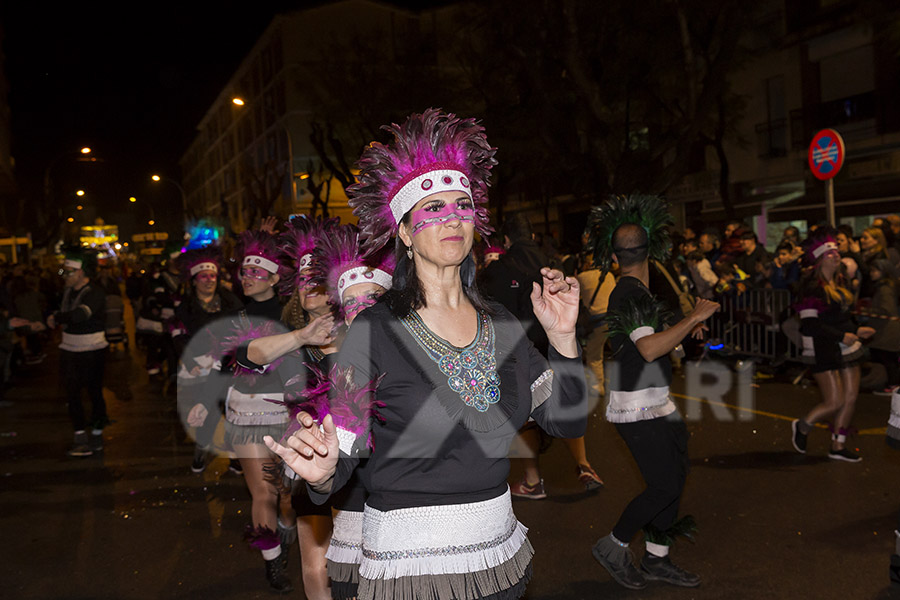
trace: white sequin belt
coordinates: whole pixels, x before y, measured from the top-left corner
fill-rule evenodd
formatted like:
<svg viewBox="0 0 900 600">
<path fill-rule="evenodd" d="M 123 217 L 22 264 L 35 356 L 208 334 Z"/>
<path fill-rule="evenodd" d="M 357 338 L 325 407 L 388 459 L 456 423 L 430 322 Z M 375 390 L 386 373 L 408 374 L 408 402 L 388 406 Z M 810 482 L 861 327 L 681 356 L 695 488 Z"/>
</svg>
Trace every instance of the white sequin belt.
<svg viewBox="0 0 900 600">
<path fill-rule="evenodd" d="M 363 522 L 363 546 L 360 576 L 369 579 L 387 579 L 428 574 L 472 573 L 496 567 L 511 559 L 526 541 L 527 528 L 517 521 L 513 512 L 509 489 L 501 496 L 481 502 L 380 511 L 366 505 Z"/>
<path fill-rule="evenodd" d="M 662 387 L 653 387 L 632 391 L 609 391 L 609 400 L 606 411 L 606 417 L 609 422 L 616 423 L 627 423 L 663 417 L 675 412 L 676 408 L 669 395 L 669 389 L 667 385 Z"/>
</svg>

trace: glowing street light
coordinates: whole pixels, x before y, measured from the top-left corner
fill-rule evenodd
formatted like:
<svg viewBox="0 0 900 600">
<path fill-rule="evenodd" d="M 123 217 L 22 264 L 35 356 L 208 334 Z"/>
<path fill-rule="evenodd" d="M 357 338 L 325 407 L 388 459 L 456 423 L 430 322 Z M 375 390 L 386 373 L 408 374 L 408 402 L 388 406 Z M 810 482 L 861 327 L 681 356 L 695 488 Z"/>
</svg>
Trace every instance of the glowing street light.
<svg viewBox="0 0 900 600">
<path fill-rule="evenodd" d="M 80 189 L 76 191 L 76 195 L 80 197 L 85 195 L 85 191 Z"/>
<path fill-rule="evenodd" d="M 83 206 L 81 205 L 77 205 L 76 209 L 79 211 L 83 210 Z"/>
<path fill-rule="evenodd" d="M 151 219 L 149 220 L 148 221 L 148 225 L 152 226 L 155 225 L 155 220 Z"/>
<path fill-rule="evenodd" d="M 129 198 L 129 201 L 132 203 L 134 203 L 138 200 L 133 196 Z"/>
<path fill-rule="evenodd" d="M 245 101 L 241 98 L 237 97 L 233 98 L 232 99 L 233 104 L 234 104 L 238 106 L 243 106 L 245 105 Z"/>
<path fill-rule="evenodd" d="M 72 223 L 74 222 L 74 218 L 72 217 L 68 217 L 67 222 Z"/>
<path fill-rule="evenodd" d="M 79 151 L 83 154 L 90 154 L 91 152 L 91 148 L 89 147 L 84 147 Z"/>
<path fill-rule="evenodd" d="M 152 181 L 159 182 L 161 179 L 160 175 L 154 174 L 151 177 Z"/>
</svg>

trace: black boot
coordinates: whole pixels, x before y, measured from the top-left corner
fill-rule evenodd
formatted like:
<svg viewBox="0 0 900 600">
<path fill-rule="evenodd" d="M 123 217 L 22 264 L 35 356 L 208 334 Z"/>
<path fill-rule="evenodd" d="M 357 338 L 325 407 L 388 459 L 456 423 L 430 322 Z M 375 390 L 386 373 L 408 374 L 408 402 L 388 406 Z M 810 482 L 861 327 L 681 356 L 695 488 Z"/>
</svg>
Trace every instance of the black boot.
<svg viewBox="0 0 900 600">
<path fill-rule="evenodd" d="M 272 590 L 281 594 L 285 594 L 293 591 L 293 587 L 287 574 L 287 554 L 283 552 L 279 556 L 274 559 L 266 561 L 266 577 Z"/>
</svg>

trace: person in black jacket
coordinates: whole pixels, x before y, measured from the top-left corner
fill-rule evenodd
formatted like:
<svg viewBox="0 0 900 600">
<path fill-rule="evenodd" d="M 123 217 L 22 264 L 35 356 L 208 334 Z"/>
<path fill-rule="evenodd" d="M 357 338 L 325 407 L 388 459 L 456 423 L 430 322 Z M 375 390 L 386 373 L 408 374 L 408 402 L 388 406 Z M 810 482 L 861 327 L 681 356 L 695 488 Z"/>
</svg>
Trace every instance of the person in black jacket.
<svg viewBox="0 0 900 600">
<path fill-rule="evenodd" d="M 62 382 L 66 391 L 69 413 L 74 431 L 74 444 L 68 452 L 69 456 L 86 457 L 103 450 L 102 430 L 109 422 L 102 392 L 102 385 L 105 362 L 105 351 L 108 345 L 105 337 L 106 291 L 91 281 L 97 271 L 97 257 L 95 252 L 78 248 L 68 250 L 60 273 L 64 279 L 64 292 L 60 308 L 48 317 L 47 324 L 51 330 L 60 325 L 63 330 L 60 346 L 60 366 Z M 90 425 L 92 429 L 89 436 L 86 428 L 88 424 L 82 403 L 81 390 L 86 387 L 92 404 Z"/>
</svg>

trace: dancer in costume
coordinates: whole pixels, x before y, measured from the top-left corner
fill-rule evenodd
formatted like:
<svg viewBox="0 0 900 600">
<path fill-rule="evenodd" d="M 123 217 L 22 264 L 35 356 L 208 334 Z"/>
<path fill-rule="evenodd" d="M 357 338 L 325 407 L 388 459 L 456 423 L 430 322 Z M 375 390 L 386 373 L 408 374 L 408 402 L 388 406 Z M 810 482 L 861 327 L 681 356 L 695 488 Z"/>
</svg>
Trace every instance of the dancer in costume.
<svg viewBox="0 0 900 600">
<path fill-rule="evenodd" d="M 285 259 L 274 236 L 265 232 L 248 231 L 241 235 L 234 256 L 240 266 L 239 279 L 248 302 L 233 319 L 220 321 L 213 329 L 219 345 L 217 356 L 222 369 L 213 371 L 204 392 L 207 403 L 225 395 L 225 442 L 238 456 L 252 500 L 252 524 L 247 534 L 252 545 L 260 550 L 265 562 L 267 579 L 271 588 L 284 594 L 294 589 L 287 574 L 287 553 L 282 551 L 281 541 L 276 532 L 278 524 L 279 491 L 265 476 L 275 465 L 275 458 L 262 442 L 263 435 L 281 438 L 288 425 L 288 411 L 282 403 L 285 377 L 278 372 L 281 361 L 277 360 L 264 367 L 250 364 L 246 357 L 248 343 L 257 338 L 284 332 L 280 322 L 282 307 L 275 288 L 285 271 L 281 266 Z M 198 403 L 187 420 L 190 424 L 203 423 L 209 408 Z"/>
<path fill-rule="evenodd" d="M 95 251 L 78 248 L 70 248 L 65 251 L 65 259 L 60 272 L 64 279 L 64 291 L 60 309 L 48 317 L 47 326 L 53 330 L 58 324 L 63 330 L 60 347 L 60 368 L 62 383 L 66 391 L 69 414 L 74 430 L 73 446 L 68 452 L 69 456 L 86 457 L 103 450 L 102 430 L 109 422 L 102 390 L 106 349 L 108 345 L 105 335 L 106 307 L 106 291 L 90 281 L 97 273 L 97 256 Z M 83 387 L 87 389 L 92 406 L 89 435 L 81 396 Z"/>
<path fill-rule="evenodd" d="M 200 248 L 192 249 L 180 255 L 176 260 L 179 270 L 189 289 L 187 296 L 178 306 L 168 328 L 174 350 L 180 361 L 177 384 L 178 407 L 184 419 L 197 402 L 207 402 L 203 394 L 214 360 L 212 353 L 212 336 L 206 332 L 207 326 L 217 319 L 240 310 L 242 303 L 233 293 L 219 285 L 220 252 L 218 247 L 210 245 Z M 205 404 L 215 417 L 206 419 L 195 431 L 195 450 L 191 468 L 195 474 L 205 471 L 208 451 L 218 422 L 219 407 Z M 240 464 L 232 458 L 232 470 L 240 471 Z"/>
<path fill-rule="evenodd" d="M 383 260 L 363 261 L 360 250 L 357 227 L 350 225 L 329 228 L 327 235 L 318 235 L 308 262 L 309 269 L 304 268 L 307 289 L 325 290 L 329 306 L 335 310 L 339 320 L 348 326 L 359 312 L 372 305 L 385 290 L 390 288 L 393 270 L 392 257 Z M 333 536 L 328 547 L 328 575 L 331 580 L 331 594 L 333 598 L 355 598 L 357 593 L 362 514 L 366 491 L 355 478 L 332 501 L 335 511 Z M 316 415 L 321 418 L 330 412 L 330 404 L 324 397 L 330 387 L 336 354 L 343 336 L 339 335 L 329 344 L 318 347 L 307 345 L 300 350 L 305 353 L 304 364 L 314 370 L 306 385 L 312 395 L 320 395 Z M 313 549 L 304 547 L 321 538 L 316 527 L 301 516 L 299 520 L 301 551 L 303 557 L 314 556 Z M 252 341 L 249 352 L 268 361 L 277 357 L 272 351 L 279 345 L 278 336 Z M 311 512 L 304 486 L 302 492 L 294 495 L 295 508 L 300 516 Z M 318 305 L 309 304 L 305 293 L 301 293 L 302 305 L 314 311 Z M 315 568 L 304 564 L 304 578 Z M 340 389 L 347 390 L 347 385 L 340 385 Z M 364 395 L 352 395 L 364 400 Z"/>
<path fill-rule="evenodd" d="M 298 214 L 286 223 L 286 229 L 279 239 L 279 244 L 297 267 L 289 277 L 284 278 L 279 286 L 281 293 L 291 297 L 281 313 L 281 320 L 287 327 L 275 335 L 261 336 L 251 341 L 239 357 L 240 363 L 249 369 L 264 370 L 279 362 L 278 372 L 285 374 L 282 378 L 283 387 L 296 388 L 315 387 L 320 383 L 310 370 L 309 365 L 327 372 L 330 367 L 330 358 L 337 349 L 337 341 L 333 334 L 334 318 L 323 287 L 311 281 L 313 250 L 337 230 L 337 219 L 313 219 Z M 295 516 L 291 521 L 295 523 L 300 548 L 304 593 L 312 600 L 323 600 L 330 597 L 325 557 L 331 533 L 331 507 L 312 503 L 304 486 L 298 486 L 290 496 L 291 511 Z M 280 469 L 271 469 L 273 481 L 281 482 Z M 281 528 L 290 527 L 285 523 L 278 523 Z M 286 508 L 281 517 L 288 517 Z M 287 491 L 291 488 L 281 485 Z"/>
<path fill-rule="evenodd" d="M 393 252 L 383 252 L 367 262 L 362 258 L 357 229 L 354 225 L 345 225 L 323 240 L 313 253 L 312 281 L 317 284 L 323 284 L 340 319 L 349 327 L 358 314 L 375 303 L 378 297 L 391 288 L 394 269 Z M 332 595 L 335 600 L 349 600 L 358 596 L 359 568 L 362 557 L 362 529 L 363 513 L 367 493 L 359 478 L 359 473 L 367 461 L 363 460 L 348 482 L 330 501 L 334 510 L 332 538 L 326 555 Z M 355 398 L 364 403 L 368 397 L 363 393 L 350 394 L 348 388 L 354 384 L 345 372 L 329 371 L 331 385 L 343 391 L 339 398 L 332 394 L 334 403 L 340 407 Z M 356 423 L 341 423 L 339 415 L 332 414 L 337 426 L 353 434 L 360 434 L 368 428 L 364 419 Z M 320 408 L 316 416 L 319 421 L 327 414 Z M 353 412 L 365 414 L 365 409 Z"/>
<path fill-rule="evenodd" d="M 545 267 L 532 295 L 535 313 L 550 339 L 549 363 L 533 348 L 517 319 L 499 305 L 485 303 L 474 284 L 475 266 L 471 253 L 475 230 L 489 234 L 486 191 L 495 153 L 477 122 L 433 109 L 387 128 L 395 137 L 390 146 L 372 143 L 360 158 L 360 181 L 349 190 L 367 252 L 382 250 L 394 235 L 398 263 L 391 290 L 354 320 L 342 347 L 338 364 L 351 369 L 360 388 L 382 375 L 374 398 L 383 420 L 370 420 L 373 449 L 361 477 L 369 494 L 364 511 L 359 597 L 364 600 L 398 598 L 448 600 L 455 598 L 503 600 L 522 597 L 531 574 L 532 547 L 513 513 L 508 484 L 508 449 L 517 430 L 530 416 L 552 435 L 577 438 L 585 432 L 587 411 L 585 381 L 574 331 L 579 300 L 577 281 Z M 266 441 L 304 479 L 320 502 L 348 481 L 369 436 L 338 436 L 332 417 L 326 415 L 320 428 L 308 414 L 299 415 L 303 427 L 283 444 Z"/>
<path fill-rule="evenodd" d="M 619 584 L 630 589 L 643 589 L 649 580 L 657 580 L 680 586 L 697 587 L 701 578 L 674 565 L 669 558 L 669 548 L 676 533 L 692 533 L 693 521 L 689 516 L 675 522 L 688 468 L 687 444 L 688 431 L 669 394 L 672 372 L 669 355 L 689 334 L 699 338 L 706 328 L 704 323 L 720 305 L 700 298 L 691 314 L 666 329 L 669 312 L 649 290 L 649 260 L 666 261 L 672 248 L 666 227 L 672 223 L 667 204 L 658 197 L 633 195 L 613 197 L 606 203 L 592 209 L 587 231 L 594 261 L 605 273 L 613 260 L 619 264 L 621 276 L 609 299 L 607 317 L 613 360 L 607 370 L 608 403 L 605 415 L 626 443 L 641 472 L 647 487 L 627 505 L 611 533 L 597 541 L 592 550 L 594 558 L 604 566 Z M 643 527 L 646 548 L 638 571 L 628 544 Z"/>
<path fill-rule="evenodd" d="M 861 456 L 846 447 L 846 439 L 854 412 L 860 381 L 860 362 L 866 352 L 860 340 L 870 338 L 876 332 L 872 327 L 858 327 L 849 311 L 853 302 L 853 293 L 845 286 L 840 274 L 841 258 L 833 230 L 820 226 L 804 243 L 804 261 L 809 268 L 800 281 L 800 301 L 793 307 L 800 313 L 804 363 L 811 364 L 814 377 L 822 395 L 822 401 L 801 419 L 792 421 L 792 444 L 798 452 L 806 454 L 808 436 L 815 424 L 836 414 L 829 458 L 849 462 L 860 462 Z"/>
</svg>

